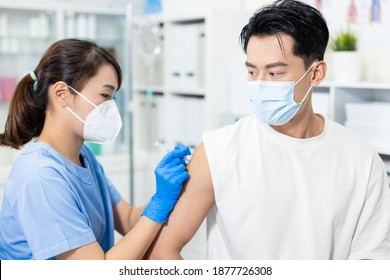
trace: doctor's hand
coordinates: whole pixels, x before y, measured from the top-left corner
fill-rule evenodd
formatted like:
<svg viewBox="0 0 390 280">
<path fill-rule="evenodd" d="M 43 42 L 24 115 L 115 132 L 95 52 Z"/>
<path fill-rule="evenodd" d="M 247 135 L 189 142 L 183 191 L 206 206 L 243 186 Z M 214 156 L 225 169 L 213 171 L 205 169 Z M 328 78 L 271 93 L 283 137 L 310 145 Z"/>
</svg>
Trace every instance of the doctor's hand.
<svg viewBox="0 0 390 280">
<path fill-rule="evenodd" d="M 192 154 L 187 146 L 178 144 L 174 150 L 166 154 L 157 166 L 155 170 L 156 184 L 156 192 L 149 203 L 144 210 L 143 215 L 158 223 L 163 223 L 167 221 L 170 212 L 176 204 L 182 190 L 183 183 L 187 180 L 189 176 L 186 169 L 186 164 L 182 157 Z"/>
</svg>

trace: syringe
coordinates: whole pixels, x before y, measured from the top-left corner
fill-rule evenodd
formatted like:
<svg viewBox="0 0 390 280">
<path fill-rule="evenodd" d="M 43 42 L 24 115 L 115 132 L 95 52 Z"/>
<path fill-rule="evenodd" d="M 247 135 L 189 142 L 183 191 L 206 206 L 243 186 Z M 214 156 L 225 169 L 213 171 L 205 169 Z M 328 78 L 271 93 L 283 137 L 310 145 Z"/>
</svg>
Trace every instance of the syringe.
<svg viewBox="0 0 390 280">
<path fill-rule="evenodd" d="M 158 141 L 155 141 L 154 145 L 159 148 L 166 153 L 168 153 L 172 151 L 172 149 L 168 147 L 168 146 L 164 144 L 160 141 L 156 140 Z M 191 155 L 187 155 L 182 158 L 187 165 L 189 163 L 191 159 Z"/>
</svg>

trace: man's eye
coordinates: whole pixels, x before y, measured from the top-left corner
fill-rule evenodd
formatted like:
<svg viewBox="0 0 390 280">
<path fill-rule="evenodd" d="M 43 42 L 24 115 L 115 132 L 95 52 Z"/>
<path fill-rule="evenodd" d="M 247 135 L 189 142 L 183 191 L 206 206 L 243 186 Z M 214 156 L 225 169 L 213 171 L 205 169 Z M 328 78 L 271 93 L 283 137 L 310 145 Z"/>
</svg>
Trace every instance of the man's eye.
<svg viewBox="0 0 390 280">
<path fill-rule="evenodd" d="M 268 74 L 272 77 L 276 77 L 281 75 L 281 73 L 277 72 L 271 72 Z"/>
<path fill-rule="evenodd" d="M 256 74 L 256 73 L 252 71 L 248 71 L 248 75 L 251 76 L 255 76 Z"/>
</svg>

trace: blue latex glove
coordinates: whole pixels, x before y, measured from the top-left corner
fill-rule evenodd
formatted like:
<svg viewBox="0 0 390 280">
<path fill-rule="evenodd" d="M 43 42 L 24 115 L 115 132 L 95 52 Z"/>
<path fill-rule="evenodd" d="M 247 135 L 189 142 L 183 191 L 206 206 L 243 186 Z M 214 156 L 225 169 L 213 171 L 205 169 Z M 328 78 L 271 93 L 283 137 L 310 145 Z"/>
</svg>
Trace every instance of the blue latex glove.
<svg viewBox="0 0 390 280">
<path fill-rule="evenodd" d="M 182 190 L 182 186 L 185 180 L 187 180 L 189 176 L 187 172 L 184 160 L 182 158 L 187 155 L 192 154 L 187 146 L 178 144 L 174 150 L 166 154 L 157 166 L 155 170 L 156 184 L 156 192 L 153 196 L 150 202 L 143 211 L 143 215 L 158 223 L 163 223 L 167 221 L 170 212 L 176 204 L 177 201 Z"/>
</svg>

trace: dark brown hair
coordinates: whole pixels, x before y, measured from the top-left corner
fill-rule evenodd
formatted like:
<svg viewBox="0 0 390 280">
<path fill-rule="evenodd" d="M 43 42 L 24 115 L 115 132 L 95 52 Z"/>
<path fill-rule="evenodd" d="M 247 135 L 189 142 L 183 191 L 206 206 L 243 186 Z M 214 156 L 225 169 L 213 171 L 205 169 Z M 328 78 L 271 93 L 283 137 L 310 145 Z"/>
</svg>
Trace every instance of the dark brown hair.
<svg viewBox="0 0 390 280">
<path fill-rule="evenodd" d="M 120 66 L 112 55 L 105 49 L 90 41 L 75 39 L 63 39 L 52 44 L 43 55 L 37 67 L 33 70 L 37 78 L 34 90 L 34 81 L 30 74 L 25 75 L 17 85 L 11 102 L 7 119 L 5 126 L 5 132 L 0 135 L 0 145 L 7 146 L 18 149 L 31 140 L 41 134 L 44 125 L 48 100 L 48 93 L 49 87 L 59 81 L 63 81 L 77 90 L 81 90 L 90 78 L 97 74 L 99 68 L 104 64 L 111 64 L 117 72 L 118 84 L 118 90 L 122 82 L 122 74 Z"/>
</svg>

